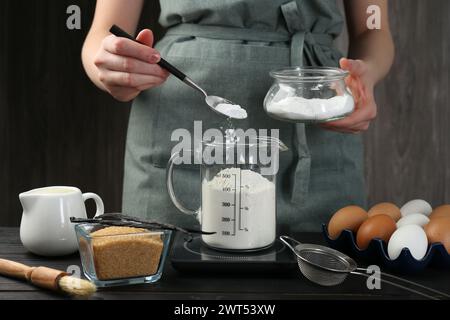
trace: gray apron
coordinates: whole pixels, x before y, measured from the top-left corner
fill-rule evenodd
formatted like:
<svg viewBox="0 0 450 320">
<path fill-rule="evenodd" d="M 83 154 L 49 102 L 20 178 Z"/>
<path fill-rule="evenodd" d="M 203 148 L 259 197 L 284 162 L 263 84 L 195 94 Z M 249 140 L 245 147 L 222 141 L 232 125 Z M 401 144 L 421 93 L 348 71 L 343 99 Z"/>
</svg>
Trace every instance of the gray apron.
<svg viewBox="0 0 450 320">
<path fill-rule="evenodd" d="M 269 71 L 291 65 L 336 66 L 341 55 L 333 46 L 333 39 L 341 32 L 343 21 L 334 0 L 163 0 L 161 4 L 160 23 L 169 29 L 164 37 L 156 46 L 162 56 L 182 70 L 210 93 L 228 98 L 246 107 L 249 114 L 248 118 L 237 123 L 242 129 L 280 129 L 280 138 L 291 150 L 280 154 L 280 167 L 277 178 L 277 220 L 282 229 L 288 228 L 292 231 L 318 231 L 320 227 L 337 209 L 350 204 L 365 206 L 365 196 L 362 141 L 360 136 L 331 132 L 314 125 L 293 124 L 274 120 L 268 117 L 263 109 L 263 100 L 273 81 L 269 75 Z M 202 121 L 203 129 L 223 126 L 223 118 L 205 108 L 203 97 L 172 76 L 162 86 L 142 92 L 134 101 L 129 122 L 126 150 L 123 201 L 123 212 L 134 215 L 192 227 L 197 223 L 192 217 L 179 213 L 172 203 L 166 190 L 166 167 L 172 148 L 177 142 L 170 141 L 173 130 L 184 128 L 193 133 L 194 121 Z M 196 209 L 200 202 L 200 183 L 199 168 L 194 166 L 179 166 L 175 173 L 175 190 L 186 206 Z"/>
</svg>

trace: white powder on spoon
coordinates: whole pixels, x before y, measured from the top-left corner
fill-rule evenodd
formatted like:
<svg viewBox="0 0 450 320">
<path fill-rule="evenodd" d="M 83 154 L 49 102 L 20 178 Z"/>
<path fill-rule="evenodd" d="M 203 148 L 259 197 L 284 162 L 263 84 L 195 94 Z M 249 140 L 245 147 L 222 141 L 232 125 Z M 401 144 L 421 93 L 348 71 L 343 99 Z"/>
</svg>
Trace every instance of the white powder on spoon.
<svg viewBox="0 0 450 320">
<path fill-rule="evenodd" d="M 215 108 L 218 112 L 223 114 L 229 117 L 230 118 L 239 119 L 243 119 L 247 118 L 247 113 L 245 109 L 244 109 L 239 105 L 223 103 L 219 103 Z"/>
</svg>

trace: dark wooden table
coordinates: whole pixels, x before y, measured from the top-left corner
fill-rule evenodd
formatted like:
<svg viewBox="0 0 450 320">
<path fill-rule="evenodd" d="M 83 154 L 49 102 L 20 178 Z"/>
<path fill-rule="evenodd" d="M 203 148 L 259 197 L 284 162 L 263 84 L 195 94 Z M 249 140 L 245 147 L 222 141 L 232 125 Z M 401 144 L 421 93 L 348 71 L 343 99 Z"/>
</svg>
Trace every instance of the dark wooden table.
<svg viewBox="0 0 450 320">
<path fill-rule="evenodd" d="M 307 280 L 298 273 L 291 276 L 255 275 L 236 276 L 214 275 L 197 275 L 180 273 L 172 268 L 170 261 L 168 261 L 162 278 L 158 283 L 116 288 L 100 289 L 91 299 L 231 299 L 235 300 L 252 299 L 260 300 L 265 299 L 421 299 L 421 296 L 383 284 L 381 290 L 368 290 L 366 284 L 366 280 L 359 276 L 350 275 L 342 285 L 328 288 L 317 286 Z M 46 266 L 64 270 L 71 265 L 81 266 L 78 255 L 65 258 L 54 259 L 38 257 L 27 252 L 20 243 L 18 228 L 0 228 L 0 257 L 36 266 Z M 60 299 L 66 297 L 38 289 L 26 283 L 0 276 L 0 299 Z M 450 273 L 444 270 L 428 269 L 423 274 L 408 277 L 408 279 L 443 292 L 450 294 Z M 301 234 L 300 240 L 312 243 L 324 243 L 321 234 Z"/>
</svg>

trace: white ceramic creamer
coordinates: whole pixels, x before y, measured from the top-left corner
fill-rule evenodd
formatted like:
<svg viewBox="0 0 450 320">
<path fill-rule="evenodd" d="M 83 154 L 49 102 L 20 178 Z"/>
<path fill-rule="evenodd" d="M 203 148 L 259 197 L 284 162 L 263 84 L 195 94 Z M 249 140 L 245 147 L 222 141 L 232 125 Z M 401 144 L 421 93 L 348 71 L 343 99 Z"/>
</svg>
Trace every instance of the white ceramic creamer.
<svg viewBox="0 0 450 320">
<path fill-rule="evenodd" d="M 19 194 L 19 198 L 23 208 L 23 212 L 20 229 L 20 237 L 23 245 L 30 251 L 36 254 L 46 256 L 59 256 L 71 254 L 77 251 L 77 241 L 74 229 L 74 225 L 70 221 L 70 217 L 87 218 L 86 210 L 84 202 L 88 199 L 93 199 L 96 204 L 96 216 L 104 213 L 104 207 L 102 199 L 97 195 L 93 193 L 83 193 L 76 187 L 57 186 L 36 189 Z"/>
</svg>

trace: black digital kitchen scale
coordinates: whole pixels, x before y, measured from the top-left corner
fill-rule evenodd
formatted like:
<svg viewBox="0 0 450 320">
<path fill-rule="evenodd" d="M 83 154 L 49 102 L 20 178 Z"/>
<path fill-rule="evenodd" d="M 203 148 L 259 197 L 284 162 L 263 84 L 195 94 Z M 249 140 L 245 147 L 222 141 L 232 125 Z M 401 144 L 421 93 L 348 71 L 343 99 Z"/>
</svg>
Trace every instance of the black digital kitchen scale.
<svg viewBox="0 0 450 320">
<path fill-rule="evenodd" d="M 202 241 L 200 235 L 194 235 L 191 241 L 186 241 L 186 236 L 177 232 L 172 246 L 171 257 L 171 262 L 174 268 L 180 272 L 213 273 L 270 273 L 278 273 L 281 275 L 298 270 L 297 262 L 292 253 L 278 238 L 272 246 L 264 250 L 251 252 L 226 252 L 213 249 L 205 245 Z"/>
</svg>

